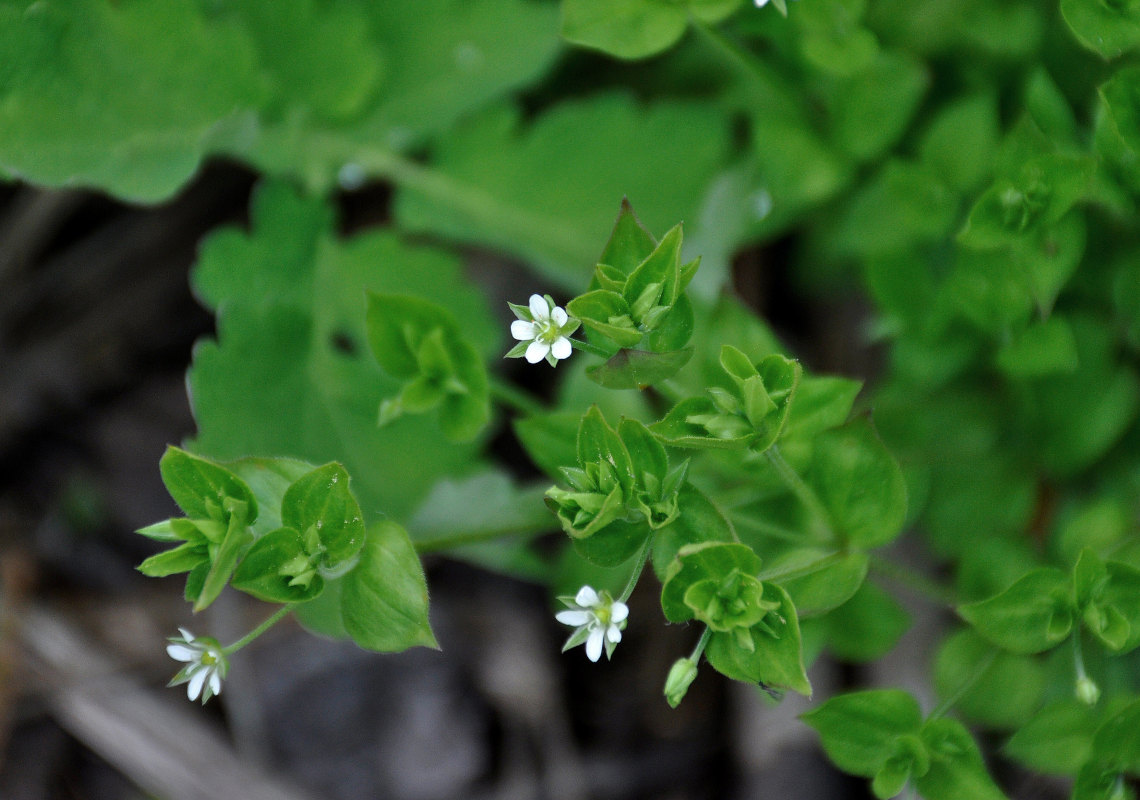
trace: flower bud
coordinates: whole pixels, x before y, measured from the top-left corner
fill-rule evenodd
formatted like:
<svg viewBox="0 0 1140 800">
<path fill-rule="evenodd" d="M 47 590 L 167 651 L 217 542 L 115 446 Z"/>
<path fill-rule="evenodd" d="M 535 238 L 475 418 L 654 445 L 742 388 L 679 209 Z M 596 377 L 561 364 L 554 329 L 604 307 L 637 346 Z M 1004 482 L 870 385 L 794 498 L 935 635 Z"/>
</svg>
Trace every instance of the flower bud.
<svg viewBox="0 0 1140 800">
<path fill-rule="evenodd" d="M 667 701 L 672 708 L 676 708 L 685 696 L 689 687 L 697 676 L 698 670 L 696 662 L 689 658 L 681 658 L 672 665 L 664 689 L 664 694 Z"/>
<path fill-rule="evenodd" d="M 1081 702 L 1089 706 L 1095 705 L 1098 701 L 1101 693 L 1099 688 L 1095 682 L 1086 675 L 1082 675 L 1077 680 L 1075 686 L 1075 696 Z"/>
</svg>

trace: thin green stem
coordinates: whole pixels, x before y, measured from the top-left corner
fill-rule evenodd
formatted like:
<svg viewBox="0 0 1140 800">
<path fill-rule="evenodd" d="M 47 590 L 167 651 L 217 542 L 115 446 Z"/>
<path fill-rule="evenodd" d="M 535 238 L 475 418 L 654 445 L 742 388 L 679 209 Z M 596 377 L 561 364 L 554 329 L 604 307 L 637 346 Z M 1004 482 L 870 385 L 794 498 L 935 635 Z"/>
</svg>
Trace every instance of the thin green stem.
<svg viewBox="0 0 1140 800">
<path fill-rule="evenodd" d="M 413 542 L 417 554 L 422 555 L 447 551 L 459 547 L 518 536 L 532 536 L 547 532 L 552 529 L 552 525 L 544 525 L 540 527 L 528 528 L 521 528 L 517 526 L 503 527 L 494 527 L 428 539 L 419 540 Z"/>
<path fill-rule="evenodd" d="M 738 526 L 765 537 L 797 544 L 804 544 L 804 537 L 800 532 L 761 520 L 735 513 L 730 515 L 733 522 Z"/>
<path fill-rule="evenodd" d="M 812 518 L 813 534 L 825 540 L 834 542 L 837 538 L 831 526 L 829 514 L 813 489 L 805 483 L 798 473 L 785 461 L 777 446 L 774 444 L 765 451 L 765 456 L 781 478 L 809 513 Z"/>
<path fill-rule="evenodd" d="M 919 595 L 939 605 L 954 607 L 958 601 L 954 591 L 921 573 L 898 564 L 879 554 L 869 554 L 870 568 L 878 574 L 904 586 Z"/>
<path fill-rule="evenodd" d="M 608 351 L 587 341 L 571 338 L 570 341 L 573 348 L 604 358 L 608 360 L 612 354 Z"/>
<path fill-rule="evenodd" d="M 652 538 L 650 535 L 646 540 L 638 556 L 634 569 L 629 578 L 626 585 L 617 601 L 623 603 L 627 601 L 631 595 L 638 582 L 647 562 L 651 549 Z"/>
<path fill-rule="evenodd" d="M 972 675 L 965 680 L 946 698 L 934 709 L 929 718 L 935 719 L 945 715 L 976 683 L 988 670 L 993 664 L 997 657 L 999 651 L 994 647 L 982 661 Z"/>
<path fill-rule="evenodd" d="M 491 396 L 502 405 L 523 414 L 530 415 L 540 414 L 546 411 L 545 407 L 536 397 L 514 385 L 495 376 L 489 375 L 489 388 Z"/>
<path fill-rule="evenodd" d="M 730 65 L 735 70 L 741 72 L 746 79 L 752 79 L 758 74 L 763 74 L 763 67 L 755 56 L 717 28 L 700 20 L 694 19 L 693 26 L 698 32 L 706 43 L 710 45 L 720 58 Z"/>
<path fill-rule="evenodd" d="M 256 639 L 291 612 L 293 608 L 293 603 L 284 605 L 254 629 L 243 637 L 229 646 L 223 647 L 223 651 L 227 656 L 231 655 L 244 647 Z"/>
<path fill-rule="evenodd" d="M 689 658 L 694 664 L 698 663 L 711 638 L 712 630 L 706 626 L 700 638 L 696 644 Z"/>
</svg>

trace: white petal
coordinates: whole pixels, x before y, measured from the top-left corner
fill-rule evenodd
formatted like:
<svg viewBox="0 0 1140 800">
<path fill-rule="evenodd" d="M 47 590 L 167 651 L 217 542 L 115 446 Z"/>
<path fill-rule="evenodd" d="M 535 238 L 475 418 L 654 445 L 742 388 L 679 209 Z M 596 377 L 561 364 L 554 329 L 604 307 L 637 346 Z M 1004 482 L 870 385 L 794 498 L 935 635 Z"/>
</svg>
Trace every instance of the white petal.
<svg viewBox="0 0 1140 800">
<path fill-rule="evenodd" d="M 601 655 L 604 637 L 604 633 L 600 628 L 591 631 L 586 643 L 586 653 L 588 658 L 593 662 L 597 662 Z"/>
<path fill-rule="evenodd" d="M 194 701 L 199 695 L 210 670 L 206 669 L 198 669 L 192 676 L 188 684 L 187 691 L 188 700 Z"/>
<path fill-rule="evenodd" d="M 532 322 L 521 320 L 516 320 L 511 323 L 510 331 L 513 337 L 517 340 L 523 341 L 535 339 L 537 333 L 535 326 Z"/>
<path fill-rule="evenodd" d="M 195 637 L 187 629 L 179 627 L 179 631 L 185 641 L 188 643 L 193 641 Z"/>
<path fill-rule="evenodd" d="M 759 8 L 763 7 L 767 4 L 768 0 L 755 0 L 755 4 L 757 8 Z"/>
<path fill-rule="evenodd" d="M 199 655 L 196 650 L 182 644 L 169 644 L 166 649 L 169 656 L 176 661 L 185 662 L 195 661 Z"/>
<path fill-rule="evenodd" d="M 217 670 L 212 670 L 210 677 L 210 687 L 214 695 L 220 694 L 222 684 L 220 675 Z"/>
<path fill-rule="evenodd" d="M 535 339 L 527 348 L 525 355 L 526 360 L 531 364 L 535 364 L 543 360 L 550 351 L 550 345 Z"/>
<path fill-rule="evenodd" d="M 612 624 L 607 627 L 606 636 L 610 642 L 615 644 L 620 642 L 622 638 L 622 633 L 620 629 L 617 625 Z"/>
<path fill-rule="evenodd" d="M 618 623 L 628 618 L 629 611 L 628 606 L 624 603 L 618 602 L 614 602 L 611 607 L 611 618 L 612 622 Z"/>
<path fill-rule="evenodd" d="M 558 337 L 551 347 L 551 351 L 555 358 L 560 360 L 568 358 L 572 352 L 572 346 L 570 340 L 565 337 Z"/>
<path fill-rule="evenodd" d="M 569 318 L 567 313 L 562 307 L 555 307 L 551 312 L 551 319 L 560 327 L 565 326 Z"/>
<path fill-rule="evenodd" d="M 532 294 L 529 300 L 529 308 L 535 320 L 544 320 L 550 317 L 550 309 L 548 304 L 544 297 L 538 294 Z"/>
<path fill-rule="evenodd" d="M 575 602 L 580 606 L 587 608 L 592 608 L 598 605 L 599 601 L 599 597 L 594 589 L 588 585 L 584 585 L 579 590 L 575 598 Z"/>
<path fill-rule="evenodd" d="M 583 626 L 589 623 L 594 616 L 591 612 L 583 610 L 564 610 L 556 614 L 556 620 L 561 623 L 573 626 Z"/>
</svg>

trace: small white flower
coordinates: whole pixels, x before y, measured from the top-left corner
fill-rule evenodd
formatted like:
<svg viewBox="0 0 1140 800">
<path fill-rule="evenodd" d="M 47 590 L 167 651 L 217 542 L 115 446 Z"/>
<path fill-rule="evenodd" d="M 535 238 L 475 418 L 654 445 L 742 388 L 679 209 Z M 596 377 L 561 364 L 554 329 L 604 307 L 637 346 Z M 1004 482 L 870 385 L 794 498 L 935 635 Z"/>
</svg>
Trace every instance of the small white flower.
<svg viewBox="0 0 1140 800">
<path fill-rule="evenodd" d="M 551 299 L 538 294 L 532 294 L 527 308 L 510 304 L 518 319 L 511 323 L 511 334 L 517 341 L 530 343 L 524 349 L 520 343 L 507 356 L 525 355 L 527 362 L 534 364 L 545 359 L 554 367 L 558 360 L 567 359 L 572 353 L 572 345 L 569 336 L 578 328 L 578 322 L 571 319 L 564 309 L 554 305 Z"/>
<path fill-rule="evenodd" d="M 166 649 L 170 657 L 186 664 L 175 676 L 168 685 L 173 686 L 187 683 L 187 696 L 192 702 L 201 694 L 203 703 L 207 702 L 212 696 L 220 694 L 222 683 L 228 670 L 228 661 L 219 641 L 209 637 L 195 637 L 184 628 L 179 628 L 180 637 L 171 637 Z"/>
<path fill-rule="evenodd" d="M 574 598 L 560 598 L 569 609 L 556 613 L 558 622 L 577 627 L 564 646 L 563 651 L 585 642 L 587 657 L 595 663 L 599 660 L 604 644 L 607 658 L 611 657 L 614 647 L 620 642 L 629 612 L 628 606 L 624 603 L 614 601 L 607 591 L 597 592 L 588 585 L 582 587 Z"/>
</svg>

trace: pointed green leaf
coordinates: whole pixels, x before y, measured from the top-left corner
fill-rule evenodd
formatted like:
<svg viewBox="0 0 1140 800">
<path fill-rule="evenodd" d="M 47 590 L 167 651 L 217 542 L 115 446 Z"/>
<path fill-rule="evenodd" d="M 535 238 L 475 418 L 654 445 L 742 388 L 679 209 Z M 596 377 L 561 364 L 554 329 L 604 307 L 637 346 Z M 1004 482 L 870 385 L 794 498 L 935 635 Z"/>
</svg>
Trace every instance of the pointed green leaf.
<svg viewBox="0 0 1140 800">
<path fill-rule="evenodd" d="M 144 560 L 137 568 L 141 572 L 149 577 L 162 577 L 190 571 L 208 559 L 202 545 L 188 542 L 179 546 L 152 556 Z"/>
<path fill-rule="evenodd" d="M 248 486 L 230 471 L 208 460 L 172 446 L 167 448 L 160 462 L 160 470 L 165 485 L 171 496 L 187 516 L 196 519 L 223 519 L 219 514 L 225 513 L 224 505 L 227 498 L 245 504 L 244 519 L 248 524 L 256 518 L 258 509 L 257 504 Z"/>
<path fill-rule="evenodd" d="M 656 249 L 657 242 L 650 232 L 641 224 L 627 198 L 623 198 L 619 214 L 606 245 L 599 259 L 600 265 L 607 265 L 616 269 L 626 277 Z"/>
<path fill-rule="evenodd" d="M 349 488 L 349 475 L 340 464 L 330 463 L 312 470 L 289 487 L 282 500 L 282 520 L 284 525 L 303 534 L 311 528 L 315 529 L 321 545 L 325 548 L 322 564 L 332 569 L 353 558 L 364 544 L 365 530 L 360 507 Z"/>
<path fill-rule="evenodd" d="M 778 609 L 770 614 L 760 623 L 748 631 L 751 636 L 753 647 L 751 651 L 741 646 L 734 632 L 712 634 L 705 656 L 713 667 L 723 674 L 736 680 L 757 683 L 776 688 L 785 688 L 810 697 L 812 690 L 804 668 L 801 635 L 796 609 L 786 592 L 776 584 L 764 583 L 764 600 L 779 603 Z M 770 626 L 773 632 L 764 631 L 764 626 Z"/>
<path fill-rule="evenodd" d="M 1071 698 L 1051 702 L 1018 728 L 1003 748 L 1006 754 L 1030 769 L 1050 774 L 1075 775 L 1091 757 L 1094 735 L 1102 720 L 1098 710 Z"/>
<path fill-rule="evenodd" d="M 650 386 L 673 377 L 689 360 L 693 352 L 692 346 L 680 350 L 668 352 L 652 352 L 640 350 L 621 349 L 603 364 L 587 368 L 587 376 L 601 386 L 612 389 L 638 389 Z"/>
<path fill-rule="evenodd" d="M 917 702 L 910 694 L 899 690 L 870 690 L 839 695 L 801 716 L 802 720 L 819 733 L 822 746 L 833 763 L 845 772 L 870 778 L 874 776 L 893 753 L 892 744 L 897 737 L 918 733 L 922 725 L 922 714 Z"/>
<path fill-rule="evenodd" d="M 308 581 L 296 582 L 292 579 L 297 572 L 301 572 L 304 564 L 309 564 L 311 554 L 307 552 L 300 533 L 292 528 L 280 528 L 261 537 L 250 547 L 235 571 L 231 582 L 234 588 L 267 602 L 290 603 L 310 600 L 321 592 L 324 582 L 313 565 Z"/>
<path fill-rule="evenodd" d="M 567 304 L 567 311 L 582 322 L 587 329 L 611 340 L 620 347 L 632 347 L 640 342 L 644 334 L 634 324 L 629 306 L 621 295 L 605 290 L 593 290 L 575 298 Z"/>
<path fill-rule="evenodd" d="M 194 602 L 194 611 L 198 612 L 209 606 L 218 596 L 228 583 L 233 572 L 243 554 L 253 540 L 253 535 L 248 526 L 242 519 L 236 516 L 231 516 L 226 533 L 211 562 L 209 568 L 204 577 L 201 589 Z"/>
<path fill-rule="evenodd" d="M 947 718 L 930 719 L 922 729 L 921 736 L 931 753 L 930 769 L 924 775 L 915 777 L 915 785 L 921 795 L 929 800 L 1008 800 L 990 776 L 975 740 L 959 721 Z"/>
<path fill-rule="evenodd" d="M 1071 579 L 1063 571 L 1053 568 L 1039 568 L 1028 573 L 1003 592 L 986 600 L 961 606 L 957 610 L 987 640 L 1013 653 L 1031 654 L 1048 650 L 1068 638 L 1075 621 L 1075 609 L 1071 595 Z"/>
</svg>

